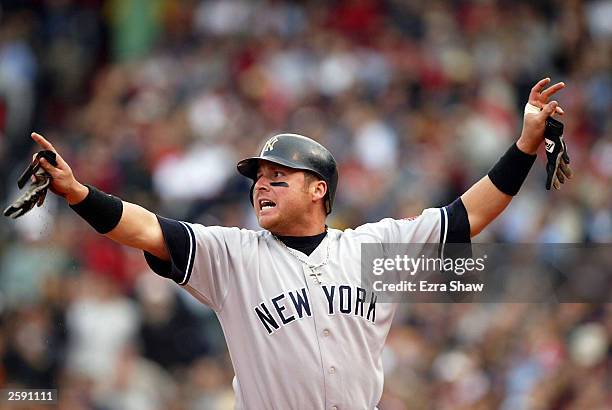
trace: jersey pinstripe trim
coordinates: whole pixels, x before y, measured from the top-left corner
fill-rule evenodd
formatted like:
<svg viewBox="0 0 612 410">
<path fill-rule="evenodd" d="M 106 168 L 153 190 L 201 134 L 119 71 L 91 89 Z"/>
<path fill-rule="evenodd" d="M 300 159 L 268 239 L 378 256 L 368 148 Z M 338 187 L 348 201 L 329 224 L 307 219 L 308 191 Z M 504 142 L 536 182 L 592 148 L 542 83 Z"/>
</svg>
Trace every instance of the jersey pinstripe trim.
<svg viewBox="0 0 612 410">
<path fill-rule="evenodd" d="M 193 268 L 195 256 L 195 235 L 192 229 L 189 225 L 182 221 L 178 221 L 186 230 L 188 234 L 189 240 L 189 249 L 186 268 L 185 269 L 185 275 L 183 279 L 178 285 L 184 285 L 188 283 Z"/>
<path fill-rule="evenodd" d="M 438 255 L 442 259 L 444 255 L 444 246 L 446 242 L 447 238 L 448 228 L 448 216 L 446 208 L 444 207 L 440 208 L 441 225 L 440 230 L 440 245 Z"/>
<path fill-rule="evenodd" d="M 444 245 L 446 243 L 449 223 L 448 222 L 448 215 L 447 210 L 444 206 L 442 209 L 443 212 L 442 229 L 444 232 L 443 240 L 440 242 Z"/>
</svg>

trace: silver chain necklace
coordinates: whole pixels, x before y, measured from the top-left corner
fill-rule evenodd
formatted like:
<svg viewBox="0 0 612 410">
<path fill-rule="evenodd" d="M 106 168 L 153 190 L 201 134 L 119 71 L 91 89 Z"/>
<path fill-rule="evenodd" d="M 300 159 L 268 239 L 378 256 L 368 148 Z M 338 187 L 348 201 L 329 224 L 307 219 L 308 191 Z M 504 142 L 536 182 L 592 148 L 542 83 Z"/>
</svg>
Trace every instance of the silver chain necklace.
<svg viewBox="0 0 612 410">
<path fill-rule="evenodd" d="M 329 233 L 324 239 L 327 243 L 326 251 L 326 255 L 323 261 L 317 264 L 313 264 L 303 258 L 291 248 L 290 248 L 282 241 L 275 235 L 272 235 L 292 256 L 305 265 L 311 270 L 310 276 L 314 278 L 317 284 L 321 284 L 320 278 L 321 272 L 318 270 L 327 264 L 329 260 L 330 246 L 330 242 L 328 237 Z"/>
</svg>

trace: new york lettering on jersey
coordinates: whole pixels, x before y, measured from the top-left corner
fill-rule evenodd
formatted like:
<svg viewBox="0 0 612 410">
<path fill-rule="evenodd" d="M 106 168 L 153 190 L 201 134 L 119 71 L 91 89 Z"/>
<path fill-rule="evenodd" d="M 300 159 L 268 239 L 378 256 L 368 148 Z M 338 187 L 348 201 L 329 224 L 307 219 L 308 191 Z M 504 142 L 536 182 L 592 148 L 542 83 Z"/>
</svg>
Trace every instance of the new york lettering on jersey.
<svg viewBox="0 0 612 410">
<path fill-rule="evenodd" d="M 253 309 L 267 332 L 271 334 L 282 326 L 289 324 L 297 319 L 301 319 L 305 316 L 312 316 L 309 297 L 306 287 L 298 291 L 291 291 L 276 296 L 267 301 L 263 301 Z M 328 314 L 332 315 L 336 313 L 358 316 L 375 323 L 376 313 L 376 303 L 377 297 L 375 292 L 369 292 L 369 299 L 367 296 L 368 292 L 361 287 L 348 285 L 323 285 L 318 289 L 325 294 L 328 304 Z"/>
</svg>

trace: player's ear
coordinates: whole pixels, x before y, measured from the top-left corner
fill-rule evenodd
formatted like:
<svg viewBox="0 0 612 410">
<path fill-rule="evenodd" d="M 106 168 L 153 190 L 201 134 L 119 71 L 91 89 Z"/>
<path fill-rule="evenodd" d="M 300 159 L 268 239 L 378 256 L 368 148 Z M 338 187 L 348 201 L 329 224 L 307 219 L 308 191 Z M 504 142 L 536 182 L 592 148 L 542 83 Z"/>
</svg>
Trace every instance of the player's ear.
<svg viewBox="0 0 612 410">
<path fill-rule="evenodd" d="M 313 200 L 315 201 L 324 198 L 327 192 L 327 185 L 325 181 L 321 180 L 317 180 L 313 182 L 311 191 L 313 195 Z"/>
</svg>

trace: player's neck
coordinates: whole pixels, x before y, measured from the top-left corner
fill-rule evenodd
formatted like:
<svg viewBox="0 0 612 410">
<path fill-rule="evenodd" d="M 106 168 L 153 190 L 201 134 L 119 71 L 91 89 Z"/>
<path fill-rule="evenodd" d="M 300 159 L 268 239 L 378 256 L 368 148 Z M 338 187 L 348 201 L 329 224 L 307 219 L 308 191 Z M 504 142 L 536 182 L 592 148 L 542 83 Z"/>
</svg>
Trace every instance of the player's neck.
<svg viewBox="0 0 612 410">
<path fill-rule="evenodd" d="M 270 232 L 277 236 L 302 237 L 315 236 L 321 234 L 327 230 L 325 224 L 319 225 L 321 226 L 305 227 L 296 226 L 285 228 L 287 229 L 271 230 Z"/>
</svg>

